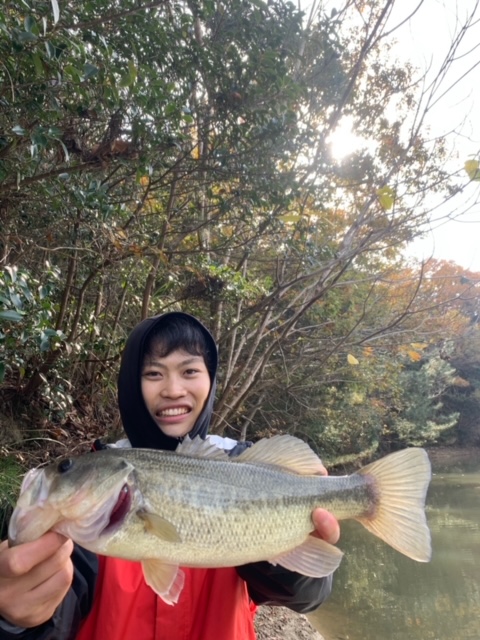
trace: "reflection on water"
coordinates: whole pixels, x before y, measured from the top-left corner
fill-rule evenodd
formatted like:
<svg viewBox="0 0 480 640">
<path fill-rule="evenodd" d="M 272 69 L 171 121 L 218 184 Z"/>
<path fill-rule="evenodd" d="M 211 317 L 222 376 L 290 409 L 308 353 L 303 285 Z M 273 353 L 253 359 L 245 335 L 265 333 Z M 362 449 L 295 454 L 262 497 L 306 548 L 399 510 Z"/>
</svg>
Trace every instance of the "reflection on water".
<svg viewBox="0 0 480 640">
<path fill-rule="evenodd" d="M 480 640 L 480 471 L 478 465 L 476 470 L 435 475 L 430 488 L 427 503 L 427 515 L 432 534 L 433 558 L 430 564 L 417 563 L 399 554 L 367 532 L 355 522 L 342 523 L 341 547 L 347 552 L 337 572 L 334 591 L 329 601 L 316 612 L 308 616 L 311 622 L 327 640 Z"/>
</svg>

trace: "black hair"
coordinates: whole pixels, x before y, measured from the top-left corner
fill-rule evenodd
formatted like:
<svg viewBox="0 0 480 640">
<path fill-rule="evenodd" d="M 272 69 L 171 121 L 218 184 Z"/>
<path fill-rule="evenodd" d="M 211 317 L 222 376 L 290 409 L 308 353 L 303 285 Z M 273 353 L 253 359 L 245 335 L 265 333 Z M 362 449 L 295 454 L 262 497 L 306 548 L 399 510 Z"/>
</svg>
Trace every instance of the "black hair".
<svg viewBox="0 0 480 640">
<path fill-rule="evenodd" d="M 182 350 L 190 354 L 203 357 L 208 371 L 211 378 L 215 376 L 216 363 L 216 359 L 209 346 L 205 333 L 200 327 L 198 323 L 186 316 L 183 317 L 173 316 L 166 316 L 149 334 L 144 347 L 143 360 L 144 362 L 155 355 L 162 358 L 177 350 Z"/>
</svg>

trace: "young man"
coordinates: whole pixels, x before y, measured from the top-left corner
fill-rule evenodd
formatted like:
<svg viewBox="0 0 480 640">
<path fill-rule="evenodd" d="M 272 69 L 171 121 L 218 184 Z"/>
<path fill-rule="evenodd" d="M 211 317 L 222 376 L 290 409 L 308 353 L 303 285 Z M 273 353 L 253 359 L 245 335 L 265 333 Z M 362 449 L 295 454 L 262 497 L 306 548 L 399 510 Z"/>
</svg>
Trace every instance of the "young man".
<svg viewBox="0 0 480 640">
<path fill-rule="evenodd" d="M 144 583 L 141 564 L 114 558 L 99 557 L 75 545 L 61 536 L 50 531 L 37 541 L 9 549 L 4 541 L 0 547 L 0 638 L 22 640 L 214 640 L 255 640 L 253 618 L 256 604 L 284 605 L 302 613 L 318 607 L 331 591 L 331 577 L 319 579 L 308 578 L 266 562 L 256 563 L 235 568 L 209 569 L 185 569 L 185 585 L 176 606 L 168 606 Z M 174 312 L 143 321 L 132 331 L 123 354 L 118 383 L 118 401 L 124 428 L 129 439 L 118 445 L 174 450 L 185 435 L 206 437 L 235 456 L 248 445 L 207 434 L 214 403 L 217 363 L 217 350 L 212 336 L 198 320 L 184 313 Z M 338 523 L 328 512 L 318 509 L 312 515 L 319 536 L 334 543 L 339 537 Z"/>
</svg>

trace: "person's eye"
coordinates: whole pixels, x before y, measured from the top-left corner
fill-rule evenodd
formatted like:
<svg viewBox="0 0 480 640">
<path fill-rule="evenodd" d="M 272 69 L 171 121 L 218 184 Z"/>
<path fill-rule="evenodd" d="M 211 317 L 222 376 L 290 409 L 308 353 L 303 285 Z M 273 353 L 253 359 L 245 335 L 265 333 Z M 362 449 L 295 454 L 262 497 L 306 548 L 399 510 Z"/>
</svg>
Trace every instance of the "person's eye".
<svg viewBox="0 0 480 640">
<path fill-rule="evenodd" d="M 194 369 L 190 368 L 185 371 L 185 374 L 188 376 L 193 376 L 198 373 L 199 373 L 199 371 L 198 369 Z"/>
<path fill-rule="evenodd" d="M 143 372 L 143 376 L 148 379 L 157 379 L 161 377 L 161 376 L 160 372 L 153 370 L 147 370 Z"/>
</svg>

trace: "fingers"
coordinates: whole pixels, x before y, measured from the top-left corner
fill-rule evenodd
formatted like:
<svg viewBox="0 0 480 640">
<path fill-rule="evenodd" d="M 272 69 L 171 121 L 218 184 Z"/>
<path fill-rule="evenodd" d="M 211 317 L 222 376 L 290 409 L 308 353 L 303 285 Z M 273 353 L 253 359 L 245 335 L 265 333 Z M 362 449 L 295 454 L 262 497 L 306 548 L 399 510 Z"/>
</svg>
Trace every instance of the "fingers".
<svg viewBox="0 0 480 640">
<path fill-rule="evenodd" d="M 317 508 L 312 512 L 312 519 L 316 530 L 316 534 L 324 540 L 334 545 L 340 539 L 340 528 L 337 520 L 331 513 L 323 509 Z"/>
<path fill-rule="evenodd" d="M 70 558 L 73 548 L 73 542 L 56 533 L 48 533 L 32 543 L 26 543 L 9 549 L 6 543 L 0 543 L 0 615 L 12 623 L 24 627 L 31 627 L 42 623 L 49 619 L 69 589 L 73 578 L 73 566 Z"/>
<path fill-rule="evenodd" d="M 73 578 L 73 564 L 69 559 L 64 563 L 59 565 L 58 569 L 37 587 L 27 592 L 22 599 L 18 609 L 17 618 L 22 623 L 18 626 L 29 627 L 36 626 L 51 618 L 56 609 L 67 593 L 71 585 Z"/>
<path fill-rule="evenodd" d="M 73 550 L 73 545 L 72 541 L 59 534 L 53 532 L 49 532 L 34 542 L 27 543 L 11 548 L 6 551 L 7 545 L 6 541 L 1 544 L 0 549 L 0 578 L 14 578 L 27 573 L 36 566 L 49 558 L 59 550 L 63 546 L 65 546 L 65 552 L 69 556 Z"/>
</svg>

